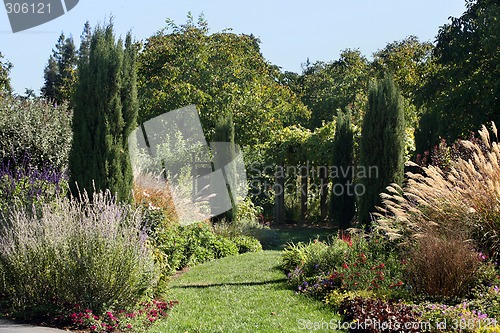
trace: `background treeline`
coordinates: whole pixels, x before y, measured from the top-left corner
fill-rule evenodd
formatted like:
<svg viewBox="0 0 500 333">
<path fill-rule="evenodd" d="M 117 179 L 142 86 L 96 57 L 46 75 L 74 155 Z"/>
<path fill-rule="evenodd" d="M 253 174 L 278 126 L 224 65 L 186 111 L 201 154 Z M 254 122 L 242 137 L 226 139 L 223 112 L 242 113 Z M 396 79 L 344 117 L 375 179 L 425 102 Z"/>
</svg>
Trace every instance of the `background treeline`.
<svg viewBox="0 0 500 333">
<path fill-rule="evenodd" d="M 388 159 L 395 159 L 399 165 L 393 168 L 401 170 L 401 163 L 410 160 L 429 163 L 435 146 L 444 142 L 451 143 L 460 138 L 468 138 L 485 123 L 499 120 L 500 58 L 498 32 L 499 3 L 492 0 L 467 1 L 467 10 L 460 18 L 453 18 L 439 29 L 434 42 L 420 41 L 415 35 L 390 43 L 373 54 L 371 60 L 356 49 L 344 49 L 337 60 L 304 64 L 302 73 L 282 72 L 279 67 L 266 61 L 260 51 L 258 38 L 252 35 L 238 35 L 227 31 L 211 33 L 202 15 L 196 21 L 190 14 L 186 23 L 179 26 L 169 20 L 167 26 L 139 44 L 128 40 L 120 62 L 133 58 L 135 71 L 133 89 L 125 89 L 120 75 L 129 69 L 123 67 L 114 88 L 137 93 L 132 102 L 137 108 L 129 125 L 123 124 L 107 137 L 118 147 L 132 124 L 139 124 L 160 114 L 190 104 L 196 104 L 208 142 L 212 139 L 218 120 L 228 114 L 233 118 L 235 142 L 244 148 L 246 163 L 259 166 L 287 164 L 300 166 L 306 163 L 329 165 L 340 163 L 338 154 L 353 154 L 349 161 L 340 161 L 346 165 L 361 165 L 368 163 L 386 168 Z M 78 48 L 72 38 L 61 34 L 44 71 L 45 82 L 41 90 L 43 98 L 58 106 L 65 105 L 76 112 L 83 107 L 82 94 L 90 99 L 84 103 L 97 103 L 100 94 L 81 90 L 85 76 L 81 60 L 89 57 L 92 29 L 86 22 Z M 306 196 L 284 196 L 285 219 L 294 220 L 306 218 L 315 221 L 325 218 L 329 189 L 336 180 L 316 177 L 301 185 L 298 174 L 283 180 L 293 184 L 293 188 L 305 189 L 315 182 L 321 190 L 308 190 Z M 393 87 L 399 114 L 395 112 L 396 121 L 388 115 L 391 103 L 370 120 L 365 117 L 376 105 L 369 100 L 374 89 L 389 98 L 385 88 L 379 88 L 383 83 Z M 336 134 L 353 147 L 343 151 L 335 143 L 336 125 L 340 118 L 348 121 L 352 139 Z M 274 215 L 277 203 L 273 193 L 260 193 L 253 200 L 265 209 L 264 214 L 268 219 Z M 11 64 L 2 60 L 0 75 L 1 88 L 8 93 L 11 89 L 8 77 Z M 373 194 L 376 199 L 380 191 L 391 182 L 401 183 L 403 175 L 399 171 L 379 184 Z M 258 176 L 262 184 L 266 180 L 272 185 L 276 181 L 271 174 Z M 118 174 L 128 175 L 127 167 L 116 164 L 114 168 Z M 376 140 L 381 148 L 369 162 L 366 157 L 369 151 L 376 152 Z M 386 132 L 397 131 L 391 138 L 382 135 L 384 127 Z M 107 147 L 110 154 L 118 154 L 122 150 Z M 358 210 L 365 205 L 356 198 Z M 372 135 L 363 145 L 363 135 Z M 125 96 L 113 95 L 124 103 Z M 381 126 L 379 132 L 367 126 Z M 298 212 L 306 206 L 308 210 L 307 214 Z M 402 159 L 399 150 L 401 145 L 404 151 Z M 98 126 L 94 124 L 90 131 L 96 131 Z M 369 140 L 372 146 L 363 150 Z M 32 93 L 23 98 L 33 99 Z M 82 117 L 75 126 L 81 126 Z M 357 184 L 363 180 L 353 179 Z M 109 129 L 100 129 L 99 134 Z"/>
</svg>

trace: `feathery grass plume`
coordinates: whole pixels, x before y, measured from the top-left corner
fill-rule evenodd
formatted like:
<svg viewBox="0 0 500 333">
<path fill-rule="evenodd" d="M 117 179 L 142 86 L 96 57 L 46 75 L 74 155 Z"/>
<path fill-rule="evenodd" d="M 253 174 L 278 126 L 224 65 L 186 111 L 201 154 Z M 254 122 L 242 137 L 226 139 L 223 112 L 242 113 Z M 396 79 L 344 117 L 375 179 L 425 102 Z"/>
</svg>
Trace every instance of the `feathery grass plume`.
<svg viewBox="0 0 500 333">
<path fill-rule="evenodd" d="M 182 180 L 177 184 L 174 182 L 165 181 L 162 175 L 158 175 L 138 169 L 134 171 L 134 181 L 133 196 L 136 203 L 141 204 L 150 211 L 161 211 L 165 222 L 164 227 L 175 224 L 180 224 L 185 225 L 206 220 L 209 215 L 209 210 L 208 201 L 200 201 L 193 202 L 192 194 L 190 188 L 185 187 L 186 181 Z"/>
<path fill-rule="evenodd" d="M 458 235 L 462 238 L 474 239 L 477 249 L 489 252 L 490 256 L 497 257 L 500 245 L 500 145 L 498 141 L 492 141 L 487 128 L 483 125 L 479 133 L 482 140 L 468 141 L 460 141 L 459 144 L 470 152 L 468 159 L 462 158 L 452 161 L 449 170 L 445 171 L 436 166 L 422 167 L 423 175 L 407 173 L 408 180 L 404 189 L 392 184 L 388 189 L 389 193 L 382 196 L 383 206 L 378 208 L 377 228 L 384 231 L 392 238 L 398 238 L 404 243 L 422 235 Z M 492 132 L 498 140 L 496 125 L 492 124 Z"/>
</svg>

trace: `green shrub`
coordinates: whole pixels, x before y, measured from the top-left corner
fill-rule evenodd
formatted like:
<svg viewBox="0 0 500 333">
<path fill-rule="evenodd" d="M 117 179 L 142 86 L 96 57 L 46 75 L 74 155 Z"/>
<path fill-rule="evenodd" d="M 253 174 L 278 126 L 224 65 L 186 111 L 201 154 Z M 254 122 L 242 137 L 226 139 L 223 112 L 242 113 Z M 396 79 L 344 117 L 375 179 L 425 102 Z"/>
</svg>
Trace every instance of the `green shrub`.
<svg viewBox="0 0 500 333">
<path fill-rule="evenodd" d="M 352 237 L 344 236 L 340 239 L 335 239 L 330 245 L 316 240 L 306 245 L 302 244 L 288 246 L 283 253 L 283 266 L 288 272 L 288 283 L 301 292 L 323 298 L 331 291 L 337 289 L 348 291 L 359 290 L 373 290 L 388 294 L 395 295 L 403 292 L 403 286 L 402 277 L 404 266 L 400 260 L 398 253 L 391 251 L 381 237 L 373 236 L 368 239 L 361 235 Z M 290 269 L 294 264 L 298 264 L 294 269 Z"/>
<path fill-rule="evenodd" d="M 31 100 L 5 95 L 0 100 L 0 159 L 13 158 L 20 161 L 27 154 L 31 157 L 34 165 L 41 167 L 48 164 L 60 171 L 67 169 L 68 158 L 72 140 L 72 114 L 65 104 L 56 107 L 40 99 Z"/>
<path fill-rule="evenodd" d="M 231 239 L 215 233 L 209 225 L 205 223 L 197 223 L 186 226 L 173 226 L 165 229 L 159 230 L 153 235 L 153 240 L 155 247 L 165 254 L 168 268 L 170 274 L 187 266 L 193 266 L 211 260 L 238 254 L 238 247 Z"/>
<path fill-rule="evenodd" d="M 109 192 L 94 194 L 92 203 L 86 194 L 81 196 L 80 201 L 58 197 L 54 202 L 43 204 L 38 215 L 21 207 L 14 209 L 9 218 L 3 221 L 0 227 L 0 265 L 2 273 L 0 287 L 0 293 L 5 295 L 11 310 L 22 312 L 26 316 L 35 316 L 40 314 L 53 315 L 69 304 L 79 304 L 98 313 L 114 306 L 125 309 L 133 306 L 142 298 L 153 290 L 158 280 L 158 271 L 147 243 L 147 237 L 140 229 L 140 215 L 129 206 L 116 204 Z"/>
<path fill-rule="evenodd" d="M 230 239 L 232 240 L 230 241 L 234 242 L 237 247 L 240 254 L 250 252 L 257 252 L 262 250 L 262 246 L 260 242 L 256 239 L 252 237 L 243 235 L 242 236 L 238 236 Z"/>
</svg>

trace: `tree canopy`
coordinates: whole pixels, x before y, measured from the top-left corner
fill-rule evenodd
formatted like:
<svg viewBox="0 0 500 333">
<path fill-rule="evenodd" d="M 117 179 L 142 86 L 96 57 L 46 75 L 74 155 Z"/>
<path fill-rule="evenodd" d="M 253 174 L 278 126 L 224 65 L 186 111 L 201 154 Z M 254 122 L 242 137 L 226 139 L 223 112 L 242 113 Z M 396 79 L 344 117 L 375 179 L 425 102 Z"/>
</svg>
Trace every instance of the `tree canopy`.
<svg viewBox="0 0 500 333">
<path fill-rule="evenodd" d="M 279 82 L 281 74 L 278 68 L 269 64 L 260 53 L 259 40 L 252 35 L 239 35 L 226 31 L 210 34 L 206 23 L 201 16 L 196 24 L 191 16 L 188 23 L 178 26 L 170 21 L 168 27 L 147 39 L 139 59 L 139 94 L 141 103 L 140 118 L 141 122 L 168 111 L 194 103 L 200 111 L 200 118 L 209 140 L 220 114 L 226 111 L 232 113 L 235 125 L 236 143 L 243 145 L 250 145 L 270 141 L 277 131 L 308 116 L 308 111 L 291 89 Z"/>
<path fill-rule="evenodd" d="M 443 26 L 439 31 L 433 55 L 437 64 L 437 70 L 427 78 L 423 89 L 424 103 L 432 115 L 428 115 L 424 118 L 424 122 L 432 121 L 436 124 L 434 129 L 428 124 L 423 123 L 420 127 L 426 127 L 427 131 L 421 131 L 423 138 L 433 136 L 436 140 L 440 137 L 452 141 L 460 137 L 468 137 L 470 131 L 477 131 L 482 124 L 492 121 L 499 122 L 500 118 L 500 19 L 500 3 L 496 0 L 467 0 L 467 10 L 460 18 L 451 18 L 451 22 Z M 420 147 L 421 151 L 430 147 Z"/>
</svg>

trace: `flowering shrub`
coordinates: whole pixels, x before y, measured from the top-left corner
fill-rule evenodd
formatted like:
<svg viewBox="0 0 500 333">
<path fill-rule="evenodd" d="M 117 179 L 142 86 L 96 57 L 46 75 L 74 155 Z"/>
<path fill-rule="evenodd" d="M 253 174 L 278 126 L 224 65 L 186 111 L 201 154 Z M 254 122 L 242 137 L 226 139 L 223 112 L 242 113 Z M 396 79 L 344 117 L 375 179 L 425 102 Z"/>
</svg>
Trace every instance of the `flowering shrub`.
<svg viewBox="0 0 500 333">
<path fill-rule="evenodd" d="M 159 319 L 168 316 L 168 311 L 175 305 L 179 303 L 176 301 L 162 301 L 154 300 L 140 303 L 134 311 L 127 311 L 123 310 L 115 311 L 107 311 L 101 315 L 95 315 L 91 309 L 84 309 L 79 304 L 66 311 L 69 313 L 58 317 L 56 323 L 60 325 L 69 325 L 74 328 L 87 330 L 97 333 L 120 332 L 137 332 L 145 330 Z"/>
<path fill-rule="evenodd" d="M 310 294 L 323 298 L 331 291 L 336 289 L 345 290 L 383 290 L 392 294 L 403 290 L 404 284 L 402 280 L 403 264 L 395 253 L 384 249 L 384 245 L 380 238 L 375 237 L 368 240 L 360 236 L 349 238 L 337 239 L 330 245 L 317 241 L 307 245 L 289 246 L 284 253 L 285 266 L 289 267 L 293 261 L 289 258 L 291 253 L 296 253 L 300 259 L 300 264 L 288 273 L 289 284 L 296 288 L 298 292 Z"/>
<path fill-rule="evenodd" d="M 8 212 L 9 208 L 16 204 L 20 204 L 29 207 L 33 204 L 52 200 L 59 195 L 65 195 L 67 188 L 67 179 L 66 175 L 47 164 L 40 168 L 35 167 L 31 162 L 32 158 L 25 154 L 22 159 L 18 160 L 13 157 L 0 162 L 0 212 Z"/>
<path fill-rule="evenodd" d="M 147 244 L 147 235 L 140 230 L 140 215 L 129 206 L 117 204 L 109 192 L 94 194 L 92 203 L 86 194 L 81 196 L 80 201 L 64 198 L 56 198 L 54 202 L 41 204 L 39 216 L 34 215 L 24 207 L 16 207 L 0 228 L 0 269 L 3 273 L 0 279 L 0 294 L 4 295 L 11 310 L 21 312 L 26 316 L 51 315 L 66 304 L 80 304 L 99 313 L 105 309 L 114 306 L 125 308 L 134 304 L 150 292 L 155 285 L 158 278 L 158 272 Z"/>
</svg>

